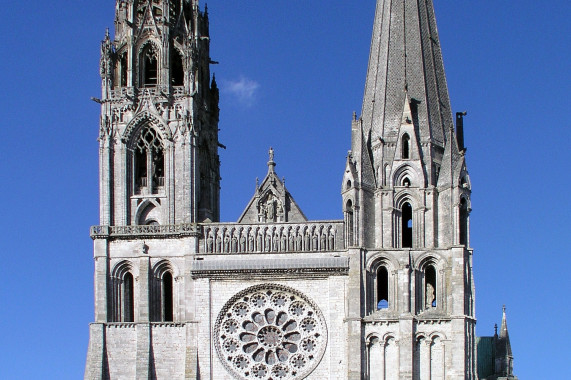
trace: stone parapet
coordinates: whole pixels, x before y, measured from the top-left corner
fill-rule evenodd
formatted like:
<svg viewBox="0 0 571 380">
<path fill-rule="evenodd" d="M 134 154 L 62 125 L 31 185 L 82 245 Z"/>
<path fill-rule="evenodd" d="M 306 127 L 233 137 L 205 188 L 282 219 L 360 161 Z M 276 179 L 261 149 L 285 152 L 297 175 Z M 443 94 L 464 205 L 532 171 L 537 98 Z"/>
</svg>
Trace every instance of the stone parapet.
<svg viewBox="0 0 571 380">
<path fill-rule="evenodd" d="M 278 223 L 266 224 L 262 223 L 250 224 L 233 223 L 229 224 L 209 224 L 203 226 L 203 239 L 200 243 L 200 253 L 207 254 L 215 254 L 287 252 L 293 252 L 340 251 L 345 249 L 343 234 L 343 221 L 318 221 L 316 222 L 294 223 Z"/>
</svg>

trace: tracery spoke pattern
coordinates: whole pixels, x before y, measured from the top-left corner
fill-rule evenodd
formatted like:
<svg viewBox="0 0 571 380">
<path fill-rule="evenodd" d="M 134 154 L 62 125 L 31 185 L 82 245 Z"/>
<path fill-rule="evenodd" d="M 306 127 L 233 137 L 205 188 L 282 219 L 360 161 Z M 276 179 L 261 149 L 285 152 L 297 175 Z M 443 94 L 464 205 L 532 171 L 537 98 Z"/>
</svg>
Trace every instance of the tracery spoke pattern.
<svg viewBox="0 0 571 380">
<path fill-rule="evenodd" d="M 327 333 L 325 321 L 318 307 L 304 295 L 289 287 L 273 284 L 267 284 L 249 288 L 239 293 L 227 302 L 219 314 L 215 328 L 215 339 L 218 356 L 228 371 L 239 379 L 288 380 L 302 379 L 314 370 L 319 363 L 326 347 Z"/>
</svg>

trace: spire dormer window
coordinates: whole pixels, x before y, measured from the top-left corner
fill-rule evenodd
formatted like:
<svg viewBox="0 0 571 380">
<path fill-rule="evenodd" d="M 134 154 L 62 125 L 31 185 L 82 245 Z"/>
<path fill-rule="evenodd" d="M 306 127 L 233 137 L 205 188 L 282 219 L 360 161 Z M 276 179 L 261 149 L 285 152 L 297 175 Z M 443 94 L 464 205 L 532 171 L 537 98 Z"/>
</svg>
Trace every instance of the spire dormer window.
<svg viewBox="0 0 571 380">
<path fill-rule="evenodd" d="M 410 139 L 409 135 L 405 133 L 402 137 L 401 142 L 401 155 L 402 159 L 410 159 Z"/>
</svg>

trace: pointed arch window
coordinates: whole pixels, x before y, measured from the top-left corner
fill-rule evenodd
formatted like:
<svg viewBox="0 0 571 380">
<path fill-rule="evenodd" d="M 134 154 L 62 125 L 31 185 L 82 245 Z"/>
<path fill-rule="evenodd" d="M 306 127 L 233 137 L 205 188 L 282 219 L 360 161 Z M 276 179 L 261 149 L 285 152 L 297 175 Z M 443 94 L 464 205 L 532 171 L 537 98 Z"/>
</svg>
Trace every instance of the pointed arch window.
<svg viewBox="0 0 571 380">
<path fill-rule="evenodd" d="M 402 137 L 401 142 L 401 155 L 402 159 L 409 159 L 410 157 L 410 139 L 409 135 L 405 133 Z"/>
<path fill-rule="evenodd" d="M 161 285 L 161 302 L 162 316 L 162 320 L 167 322 L 171 322 L 174 320 L 173 317 L 173 278 L 171 272 L 165 272 L 162 278 Z"/>
<path fill-rule="evenodd" d="M 121 321 L 126 322 L 134 322 L 134 280 L 132 274 L 129 272 L 124 275 L 123 279 L 122 290 L 122 316 Z"/>
<path fill-rule="evenodd" d="M 381 266 L 377 269 L 376 278 L 376 295 L 377 293 L 376 306 L 377 310 L 385 309 L 389 309 L 389 274 L 388 270 L 385 266 Z"/>
<path fill-rule="evenodd" d="M 435 267 L 431 263 L 425 267 L 424 274 L 424 303 L 425 301 L 424 309 L 436 308 L 437 304 L 437 276 Z"/>
<path fill-rule="evenodd" d="M 413 248 L 413 210 L 411 204 L 407 202 L 405 202 L 402 207 L 401 212 L 401 248 Z"/>
<path fill-rule="evenodd" d="M 120 67 L 119 80 L 119 84 L 122 88 L 123 87 L 127 86 L 127 82 L 128 68 L 127 54 L 123 53 L 120 57 Z"/>
<path fill-rule="evenodd" d="M 134 148 L 134 178 L 135 182 L 134 186 L 136 194 L 146 193 L 147 194 L 154 194 L 158 193 L 160 189 L 164 187 L 164 169 L 165 165 L 164 156 L 164 149 L 161 137 L 155 129 L 149 126 L 145 126 L 142 130 L 139 138 Z"/>
<path fill-rule="evenodd" d="M 130 263 L 124 262 L 116 267 L 113 272 L 112 276 L 110 280 L 112 292 L 109 298 L 108 320 L 111 322 L 134 322 L 135 317 L 134 298 L 134 278 L 132 273 Z"/>
<path fill-rule="evenodd" d="M 148 87 L 152 87 L 157 85 L 158 81 L 158 55 L 156 50 L 152 44 L 148 44 L 142 51 L 140 60 L 141 64 L 141 82 L 143 86 Z"/>
<path fill-rule="evenodd" d="M 347 200 L 345 211 L 346 215 L 346 233 L 347 239 L 349 246 L 353 246 L 354 244 L 354 217 L 353 204 L 351 200 Z"/>
<path fill-rule="evenodd" d="M 459 243 L 462 245 L 468 245 L 468 207 L 467 202 L 465 198 L 461 198 L 459 213 Z"/>
<path fill-rule="evenodd" d="M 177 49 L 171 49 L 171 82 L 173 86 L 184 86 L 184 78 L 183 59 L 181 55 Z"/>
</svg>

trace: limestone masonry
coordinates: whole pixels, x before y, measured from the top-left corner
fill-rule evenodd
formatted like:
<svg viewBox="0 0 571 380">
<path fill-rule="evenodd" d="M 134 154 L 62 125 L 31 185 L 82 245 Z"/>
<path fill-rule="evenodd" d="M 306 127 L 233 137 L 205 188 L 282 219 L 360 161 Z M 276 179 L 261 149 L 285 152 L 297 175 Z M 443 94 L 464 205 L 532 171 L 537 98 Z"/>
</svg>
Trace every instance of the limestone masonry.
<svg viewBox="0 0 571 380">
<path fill-rule="evenodd" d="M 267 174 L 237 222 L 219 222 L 220 163 L 218 153 L 219 90 L 210 73 L 208 14 L 193 0 L 117 0 L 114 36 L 106 34 L 101 46 L 100 70 L 102 85 L 100 131 L 100 225 L 91 228 L 94 245 L 95 322 L 91 324 L 85 379 L 191 379 L 195 380 L 394 379 L 515 379 L 505 311 L 499 336 L 475 338 L 474 287 L 469 229 L 471 190 L 463 138 L 463 114 L 451 111 L 432 0 L 378 0 L 361 116 L 349 122 L 353 138 L 342 177 L 343 220 L 309 221 L 276 173 L 274 154 L 270 149 Z"/>
</svg>

